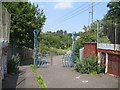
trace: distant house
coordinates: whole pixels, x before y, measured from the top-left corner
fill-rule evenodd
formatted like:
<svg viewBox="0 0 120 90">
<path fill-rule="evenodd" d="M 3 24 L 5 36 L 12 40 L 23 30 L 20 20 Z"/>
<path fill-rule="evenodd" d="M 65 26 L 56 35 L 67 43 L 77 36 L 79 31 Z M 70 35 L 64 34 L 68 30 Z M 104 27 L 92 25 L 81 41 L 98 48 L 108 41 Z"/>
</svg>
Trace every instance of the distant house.
<svg viewBox="0 0 120 90">
<path fill-rule="evenodd" d="M 105 64 L 106 68 L 105 69 L 105 73 L 112 74 L 118 76 L 120 76 L 120 44 L 115 44 L 117 45 L 113 44 L 109 44 L 101 43 L 96 44 L 98 43 L 89 42 L 85 43 L 84 44 L 84 57 L 86 57 L 90 55 L 93 55 L 97 57 L 98 55 L 98 61 L 99 63 L 102 62 Z"/>
</svg>

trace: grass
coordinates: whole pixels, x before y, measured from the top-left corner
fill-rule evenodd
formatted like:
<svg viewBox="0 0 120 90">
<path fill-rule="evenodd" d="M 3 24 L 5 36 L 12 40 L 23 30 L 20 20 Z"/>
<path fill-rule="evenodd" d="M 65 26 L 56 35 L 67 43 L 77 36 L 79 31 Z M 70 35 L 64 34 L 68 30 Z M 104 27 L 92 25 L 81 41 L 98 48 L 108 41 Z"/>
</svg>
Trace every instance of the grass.
<svg viewBox="0 0 120 90">
<path fill-rule="evenodd" d="M 46 87 L 46 86 L 41 76 L 39 75 L 38 75 L 37 71 L 37 67 L 34 65 L 30 65 L 31 68 L 34 74 L 36 80 L 40 88 L 44 89 L 42 90 L 47 90 L 45 89 Z"/>
</svg>

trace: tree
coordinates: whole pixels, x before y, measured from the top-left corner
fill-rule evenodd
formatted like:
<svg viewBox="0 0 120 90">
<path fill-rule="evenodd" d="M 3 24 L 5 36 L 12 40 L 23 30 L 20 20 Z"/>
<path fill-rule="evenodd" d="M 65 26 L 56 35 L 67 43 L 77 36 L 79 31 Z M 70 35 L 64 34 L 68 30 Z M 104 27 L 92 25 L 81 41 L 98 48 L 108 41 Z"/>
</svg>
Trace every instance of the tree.
<svg viewBox="0 0 120 90">
<path fill-rule="evenodd" d="M 41 33 L 39 37 L 38 36 L 39 44 L 39 50 L 42 54 L 43 51 L 43 53 L 51 51 L 50 50 L 50 48 L 59 49 L 65 49 L 70 48 L 72 44 L 71 43 L 72 41 L 71 34 L 69 33 L 66 32 L 68 31 L 63 31 L 66 33 L 62 34 L 64 33 L 60 33 L 64 30 L 60 30 L 62 31 L 51 32 Z M 49 51 L 46 51 L 47 50 Z"/>
<path fill-rule="evenodd" d="M 3 4 L 7 9 L 11 15 L 11 22 L 10 37 L 10 43 L 13 44 L 13 42 L 16 42 L 16 45 L 19 47 L 24 47 L 33 48 L 33 41 L 34 37 L 33 32 L 35 29 L 38 30 L 39 34 L 40 33 L 46 19 L 45 15 L 43 11 L 44 10 L 38 9 L 38 4 L 36 7 L 33 3 L 33 6 L 31 3 L 27 2 L 4 2 Z"/>
<path fill-rule="evenodd" d="M 104 32 L 108 37 L 112 43 L 115 43 L 115 28 L 116 30 L 116 43 L 119 44 L 120 44 L 120 38 L 119 40 L 120 36 L 119 37 L 120 33 L 120 29 L 119 31 L 120 25 L 120 1 L 118 2 L 109 2 L 107 6 L 108 8 L 109 6 L 109 9 L 107 13 L 104 17 L 103 19 L 104 25 L 103 23 L 104 27 Z M 116 26 L 115 24 L 116 22 Z"/>
</svg>

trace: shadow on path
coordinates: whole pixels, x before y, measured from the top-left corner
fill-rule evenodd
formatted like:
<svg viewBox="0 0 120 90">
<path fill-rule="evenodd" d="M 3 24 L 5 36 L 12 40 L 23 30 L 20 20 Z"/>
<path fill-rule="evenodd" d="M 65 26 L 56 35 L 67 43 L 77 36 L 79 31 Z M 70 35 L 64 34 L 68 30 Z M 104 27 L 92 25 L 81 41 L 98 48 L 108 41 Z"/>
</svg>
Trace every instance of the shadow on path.
<svg viewBox="0 0 120 90">
<path fill-rule="evenodd" d="M 25 77 L 23 77 L 23 76 L 25 73 L 25 69 L 21 70 L 20 70 L 15 74 L 10 74 L 6 76 L 6 77 L 2 82 L 2 86 L 3 90 L 5 88 L 15 88 L 21 83 L 24 81 L 25 81 Z M 21 75 L 22 77 L 21 80 L 20 79 L 18 83 L 18 79 Z"/>
<path fill-rule="evenodd" d="M 5 79 L 4 81 L 3 79 L 2 85 L 3 90 L 4 89 L 8 89 L 9 90 L 9 88 L 39 88 L 39 87 L 34 77 L 34 75 L 30 67 L 29 63 L 25 62 L 20 66 L 19 67 L 19 71 L 15 74 L 11 75 L 7 75 Z"/>
</svg>

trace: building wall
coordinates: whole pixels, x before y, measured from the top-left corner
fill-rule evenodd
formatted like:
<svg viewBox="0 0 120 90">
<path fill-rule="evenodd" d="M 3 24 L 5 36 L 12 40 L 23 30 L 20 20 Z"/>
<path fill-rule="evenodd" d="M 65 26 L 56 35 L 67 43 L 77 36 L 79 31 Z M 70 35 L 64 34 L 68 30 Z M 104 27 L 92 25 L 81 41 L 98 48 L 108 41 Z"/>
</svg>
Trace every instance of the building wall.
<svg viewBox="0 0 120 90">
<path fill-rule="evenodd" d="M 107 73 L 112 74 L 119 76 L 120 76 L 120 55 L 108 54 L 108 69 Z"/>
<path fill-rule="evenodd" d="M 102 59 L 104 65 L 106 63 L 105 59 L 106 61 L 106 55 L 105 54 L 108 53 L 108 63 L 106 67 L 107 67 L 107 73 L 112 74 L 118 76 L 120 76 L 120 55 L 115 53 L 115 52 L 119 52 L 118 51 L 114 51 L 114 53 L 110 53 L 110 50 L 99 50 L 98 48 L 98 51 L 102 53 L 102 55 L 103 59 L 102 57 L 103 61 Z M 106 52 L 107 53 L 105 53 L 105 52 Z"/>
<path fill-rule="evenodd" d="M 0 45 L 0 90 L 2 89 L 2 50 Z M 1 44 L 1 43 L 0 42 L 0 44 Z"/>
<path fill-rule="evenodd" d="M 0 78 L 1 80 L 1 76 L 2 64 L 2 50 L 0 48 Z"/>
<path fill-rule="evenodd" d="M 84 43 L 84 58 L 90 55 L 94 55 L 96 58 L 97 54 L 97 43 L 93 43 L 89 42 L 91 43 Z"/>
<path fill-rule="evenodd" d="M 97 44 L 95 43 L 84 43 L 84 58 L 90 55 L 91 55 L 97 56 L 98 51 L 99 52 L 102 54 L 102 60 L 101 60 L 103 64 L 105 64 L 108 66 L 106 66 L 107 68 L 107 73 L 112 74 L 118 76 L 120 76 L 120 51 L 116 50 L 112 50 L 99 48 L 97 50 Z M 108 62 L 107 64 L 106 64 L 106 54 L 108 54 L 108 60 L 107 58 Z"/>
</svg>

